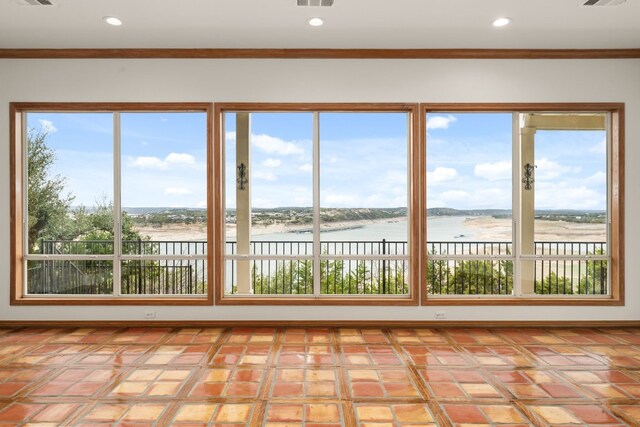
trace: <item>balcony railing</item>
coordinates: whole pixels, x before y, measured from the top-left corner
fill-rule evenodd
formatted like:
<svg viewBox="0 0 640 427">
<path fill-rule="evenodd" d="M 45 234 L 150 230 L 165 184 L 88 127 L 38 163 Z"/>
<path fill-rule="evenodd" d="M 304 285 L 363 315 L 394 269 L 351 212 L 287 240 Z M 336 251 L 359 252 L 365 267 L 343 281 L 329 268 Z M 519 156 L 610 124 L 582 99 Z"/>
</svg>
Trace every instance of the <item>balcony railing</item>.
<svg viewBox="0 0 640 427">
<path fill-rule="evenodd" d="M 334 241 L 321 243 L 320 288 L 323 295 L 341 295 L 408 294 L 408 242 L 383 240 L 379 241 Z M 513 291 L 513 260 L 494 258 L 512 255 L 511 242 L 480 242 L 440 241 L 428 243 L 427 288 L 430 295 L 510 295 Z M 165 256 L 165 259 L 123 261 L 121 267 L 121 293 L 130 295 L 206 294 L 206 259 L 170 259 L 175 255 L 206 255 L 206 241 L 158 241 L 136 240 L 122 242 L 123 254 Z M 260 259 L 244 261 L 229 258 L 226 262 L 225 289 L 226 294 L 238 294 L 238 263 L 249 263 L 250 293 L 268 295 L 313 294 L 313 243 L 306 241 L 251 241 L 250 251 L 251 255 L 303 256 L 307 259 Z M 46 260 L 29 260 L 27 275 L 28 292 L 33 294 L 113 294 L 113 263 L 109 260 Z M 608 293 L 606 259 L 559 259 L 534 260 L 534 293 L 544 295 L 602 295 Z M 63 241 L 41 240 L 38 253 L 52 255 L 112 255 L 114 246 L 113 241 Z M 577 256 L 606 254 L 606 242 L 536 242 L 536 255 Z M 236 242 L 226 242 L 226 255 L 234 255 L 238 252 Z M 379 255 L 388 256 L 384 259 L 373 259 Z M 473 258 L 460 260 L 460 256 Z"/>
</svg>

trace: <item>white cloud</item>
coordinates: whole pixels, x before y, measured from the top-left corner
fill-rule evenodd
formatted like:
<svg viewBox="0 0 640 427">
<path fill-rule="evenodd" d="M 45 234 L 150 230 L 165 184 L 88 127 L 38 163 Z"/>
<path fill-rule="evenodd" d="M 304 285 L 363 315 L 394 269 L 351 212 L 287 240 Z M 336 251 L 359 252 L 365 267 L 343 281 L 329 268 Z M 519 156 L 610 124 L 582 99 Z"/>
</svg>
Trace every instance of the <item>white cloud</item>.
<svg viewBox="0 0 640 427">
<path fill-rule="evenodd" d="M 43 131 L 48 134 L 54 133 L 58 130 L 54 125 L 52 121 L 43 119 L 40 119 L 39 122 Z"/>
<path fill-rule="evenodd" d="M 602 140 L 602 141 L 593 146 L 588 149 L 589 152 L 593 153 L 602 154 L 606 154 L 606 140 Z"/>
<path fill-rule="evenodd" d="M 165 159 L 166 163 L 174 165 L 195 165 L 196 161 L 195 157 L 189 154 L 185 153 L 170 153 Z"/>
<path fill-rule="evenodd" d="M 129 162 L 129 166 L 144 169 L 166 169 L 166 163 L 162 160 L 156 157 L 139 156 L 133 159 Z"/>
<path fill-rule="evenodd" d="M 542 188 L 538 188 L 536 195 L 536 209 L 604 209 L 606 205 L 606 198 L 605 194 L 584 186 L 576 186 L 568 182 L 562 182 L 558 183 L 548 183 Z"/>
<path fill-rule="evenodd" d="M 313 166 L 312 165 L 307 163 L 302 165 L 298 168 L 301 171 L 306 172 L 310 172 L 313 170 Z"/>
<path fill-rule="evenodd" d="M 450 202 L 463 201 L 467 201 L 470 196 L 468 192 L 460 190 L 449 190 L 451 191 L 446 191 L 440 194 L 440 198 L 445 201 Z"/>
<path fill-rule="evenodd" d="M 564 166 L 557 162 L 550 160 L 546 158 L 536 159 L 536 165 L 535 178 L 541 180 L 551 180 L 556 179 L 561 176 L 568 173 L 578 173 L 581 169 L 580 167 L 576 167 Z"/>
<path fill-rule="evenodd" d="M 176 187 L 169 187 L 164 190 L 164 194 L 167 195 L 188 195 L 193 193 L 188 189 L 186 188 Z"/>
<path fill-rule="evenodd" d="M 607 178 L 606 173 L 605 173 L 601 171 L 597 171 L 592 175 L 584 179 L 583 182 L 588 185 L 599 186 L 605 185 L 606 183 Z"/>
<path fill-rule="evenodd" d="M 511 179 L 512 171 L 512 166 L 511 161 L 499 161 L 494 163 L 485 163 L 477 164 L 474 168 L 474 174 L 479 177 L 484 178 L 491 181 L 507 179 Z"/>
<path fill-rule="evenodd" d="M 277 181 L 277 177 L 274 173 L 270 172 L 266 172 L 258 170 L 259 171 L 254 171 L 251 175 L 253 178 L 268 181 Z"/>
<path fill-rule="evenodd" d="M 456 116 L 451 115 L 443 116 L 432 116 L 430 115 L 427 120 L 427 130 L 440 129 L 448 129 L 449 125 L 457 120 Z"/>
<path fill-rule="evenodd" d="M 353 206 L 358 199 L 355 195 L 346 194 L 332 193 L 333 194 L 328 194 L 324 197 L 324 201 L 327 205 L 339 207 L 346 206 Z"/>
<path fill-rule="evenodd" d="M 184 167 L 189 166 L 193 166 L 197 163 L 195 157 L 186 153 L 171 153 L 163 159 L 153 156 L 140 156 L 129 160 L 128 166 L 143 169 L 152 169 L 167 170 L 174 166 L 180 166 Z"/>
<path fill-rule="evenodd" d="M 282 163 L 280 159 L 267 158 L 262 164 L 266 167 L 271 168 L 276 168 L 280 166 L 281 164 Z"/>
<path fill-rule="evenodd" d="M 293 142 L 285 141 L 280 138 L 264 134 L 251 134 L 251 144 L 260 150 L 269 154 L 287 155 L 298 154 L 304 154 L 304 150 Z M 236 142 L 236 131 L 228 131 L 225 135 L 226 142 Z"/>
<path fill-rule="evenodd" d="M 427 181 L 429 185 L 442 183 L 449 182 L 454 180 L 458 177 L 458 173 L 456 169 L 452 168 L 442 167 L 437 167 L 432 171 L 427 173 Z"/>
<path fill-rule="evenodd" d="M 272 154 L 286 155 L 297 154 L 303 154 L 304 150 L 292 142 L 288 142 L 276 137 L 274 137 L 264 134 L 252 135 L 251 140 L 252 144 L 257 148 L 267 153 Z"/>
</svg>

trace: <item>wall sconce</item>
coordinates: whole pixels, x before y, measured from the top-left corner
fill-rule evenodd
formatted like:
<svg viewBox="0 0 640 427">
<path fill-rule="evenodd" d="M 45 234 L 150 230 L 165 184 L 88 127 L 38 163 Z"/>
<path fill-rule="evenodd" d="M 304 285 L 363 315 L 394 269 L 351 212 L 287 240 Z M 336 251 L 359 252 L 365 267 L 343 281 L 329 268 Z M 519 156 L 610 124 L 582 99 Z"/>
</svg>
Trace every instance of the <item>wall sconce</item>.
<svg viewBox="0 0 640 427">
<path fill-rule="evenodd" d="M 537 166 L 527 163 L 524 167 L 524 179 L 523 177 L 522 181 L 524 184 L 524 189 L 527 190 L 531 190 L 532 186 L 532 185 L 535 181 L 534 176 L 534 171 Z"/>
<path fill-rule="evenodd" d="M 237 168 L 237 186 L 238 190 L 245 190 L 246 186 L 247 183 L 248 185 L 247 172 L 247 168 L 245 164 L 241 163 Z"/>
</svg>

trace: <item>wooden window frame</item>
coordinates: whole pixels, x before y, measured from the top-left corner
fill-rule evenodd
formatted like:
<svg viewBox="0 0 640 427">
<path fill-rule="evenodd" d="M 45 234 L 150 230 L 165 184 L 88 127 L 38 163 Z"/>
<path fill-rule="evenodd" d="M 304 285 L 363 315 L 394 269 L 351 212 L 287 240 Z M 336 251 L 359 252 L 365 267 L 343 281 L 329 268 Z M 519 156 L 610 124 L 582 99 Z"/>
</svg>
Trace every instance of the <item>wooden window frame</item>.
<svg viewBox="0 0 640 427">
<path fill-rule="evenodd" d="M 213 190 L 211 152 L 213 107 L 211 103 L 90 103 L 74 102 L 62 103 L 52 102 L 34 103 L 12 102 L 10 106 L 10 216 L 10 305 L 109 305 L 132 306 L 138 305 L 171 306 L 181 305 L 188 306 L 212 305 L 213 301 L 213 267 L 211 263 L 213 247 L 213 237 L 211 224 L 213 223 L 212 190 Z M 44 297 L 23 294 L 25 257 L 23 239 L 25 207 L 23 197 L 24 186 L 28 184 L 23 182 L 24 144 L 22 131 L 24 114 L 32 112 L 106 113 L 123 112 L 206 112 L 207 134 L 206 142 L 207 148 L 207 261 L 207 294 L 200 296 L 133 297 L 123 296 L 102 296 L 98 297 L 90 295 Z"/>
<path fill-rule="evenodd" d="M 434 104 L 421 104 L 420 109 L 421 160 L 420 214 L 421 231 L 420 236 L 420 244 L 421 252 L 420 269 L 422 273 L 421 306 L 451 306 L 514 305 L 537 306 L 623 306 L 625 302 L 624 257 L 624 138 L 625 103 L 436 103 Z M 610 114 L 610 125 L 609 129 L 611 145 L 609 163 L 611 181 L 609 187 L 611 229 L 609 234 L 610 238 L 610 276 L 611 292 L 609 298 L 553 297 L 537 297 L 529 295 L 520 296 L 492 297 L 461 296 L 456 298 L 428 295 L 426 291 L 427 265 L 427 214 L 426 151 L 427 137 L 426 120 L 427 114 L 438 112 L 482 113 L 509 112 L 606 112 Z"/>
<path fill-rule="evenodd" d="M 229 296 L 224 293 L 225 261 L 224 223 L 225 219 L 224 183 L 224 151 L 223 116 L 225 112 L 339 112 L 349 113 L 402 112 L 410 115 L 408 161 L 407 166 L 409 170 L 409 199 L 407 215 L 410 223 L 410 241 L 418 243 L 420 232 L 418 189 L 420 184 L 419 125 L 419 104 L 415 103 L 216 103 L 214 110 L 214 126 L 216 130 L 214 137 L 214 213 L 215 221 L 213 227 L 214 236 L 216 236 L 214 248 L 215 305 L 320 305 L 343 306 L 369 305 L 392 306 L 419 306 L 420 273 L 419 269 L 420 259 L 419 247 L 414 243 L 410 244 L 409 268 L 410 296 L 404 298 L 400 297 L 355 295 L 308 296 L 291 297 Z"/>
</svg>

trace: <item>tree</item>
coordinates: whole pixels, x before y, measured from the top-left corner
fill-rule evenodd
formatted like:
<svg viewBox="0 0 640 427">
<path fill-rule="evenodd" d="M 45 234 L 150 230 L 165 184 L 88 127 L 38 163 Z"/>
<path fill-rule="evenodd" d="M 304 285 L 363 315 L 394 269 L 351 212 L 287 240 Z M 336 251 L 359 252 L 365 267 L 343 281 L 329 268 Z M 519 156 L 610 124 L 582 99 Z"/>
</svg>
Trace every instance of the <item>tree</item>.
<svg viewBox="0 0 640 427">
<path fill-rule="evenodd" d="M 29 252 L 35 252 L 38 248 L 38 240 L 43 239 L 55 239 L 66 238 L 65 234 L 68 230 L 69 210 L 74 198 L 70 193 L 65 194 L 66 178 L 57 175 L 53 175 L 51 170 L 55 159 L 55 152 L 46 145 L 47 132 L 41 131 L 37 132 L 32 129 L 27 132 L 28 174 L 28 236 Z"/>
</svg>

